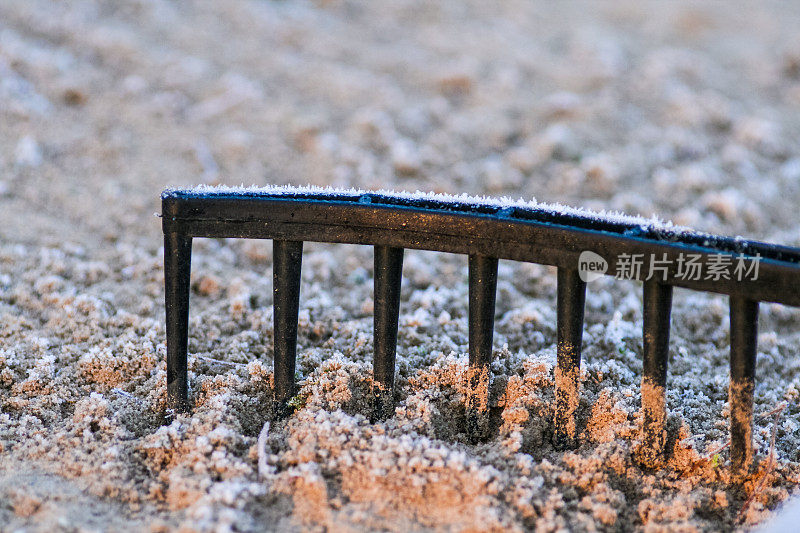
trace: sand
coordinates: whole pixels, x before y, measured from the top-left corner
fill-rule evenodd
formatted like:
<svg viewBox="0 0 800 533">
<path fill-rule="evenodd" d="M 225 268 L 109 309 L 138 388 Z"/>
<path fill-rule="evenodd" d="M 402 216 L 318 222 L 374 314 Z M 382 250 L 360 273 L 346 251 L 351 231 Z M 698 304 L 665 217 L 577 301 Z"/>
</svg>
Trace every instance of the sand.
<svg viewBox="0 0 800 533">
<path fill-rule="evenodd" d="M 296 530 L 575 531 L 746 530 L 768 519 L 800 483 L 800 310 L 762 304 L 755 399 L 755 468 L 744 484 L 731 483 L 728 447 L 728 310 L 726 297 L 675 290 L 667 393 L 663 464 L 652 470 L 640 465 L 641 285 L 605 278 L 589 283 L 574 450 L 554 450 L 555 272 L 546 267 L 500 261 L 488 428 L 478 443 L 468 436 L 467 258 L 429 252 L 406 251 L 398 344 L 396 410 L 385 422 L 371 423 L 372 251 L 362 246 L 306 244 L 303 267 L 295 412 L 287 421 L 271 420 L 272 290 L 270 242 L 197 239 L 194 245 L 189 351 L 192 414 L 165 418 L 165 346 L 159 194 L 163 188 L 198 185 L 311 185 L 501 196 L 653 217 L 704 231 L 800 246 L 800 8 L 789 3 L 668 5 L 654 2 L 566 3 L 274 1 L 176 2 L 161 0 L 44 2 L 7 0 L 0 10 L 0 530 L 138 530 L 231 531 Z"/>
</svg>

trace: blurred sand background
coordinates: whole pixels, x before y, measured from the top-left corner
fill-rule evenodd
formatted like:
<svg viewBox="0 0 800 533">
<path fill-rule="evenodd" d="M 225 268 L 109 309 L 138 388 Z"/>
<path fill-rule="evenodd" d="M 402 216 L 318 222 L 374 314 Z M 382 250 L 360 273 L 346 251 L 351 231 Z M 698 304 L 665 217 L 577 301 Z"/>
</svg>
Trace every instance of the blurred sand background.
<svg viewBox="0 0 800 533">
<path fill-rule="evenodd" d="M 306 245 L 301 302 L 298 410 L 289 421 L 271 425 L 267 468 L 257 472 L 257 436 L 268 419 L 271 371 L 271 243 L 201 240 L 194 246 L 190 357 L 194 412 L 163 427 L 164 377 L 163 283 L 159 194 L 164 187 L 200 184 L 310 184 L 502 195 L 659 216 L 696 229 L 799 246 L 800 240 L 800 5 L 795 3 L 527 2 L 168 1 L 164 0 L 87 1 L 0 0 L 0 530 L 61 530 L 454 530 L 720 530 L 760 523 L 800 482 L 800 311 L 762 304 L 755 413 L 781 412 L 757 417 L 755 436 L 761 467 L 743 491 L 727 483 L 727 424 L 727 299 L 676 290 L 669 378 L 670 454 L 664 469 L 644 472 L 635 463 L 641 364 L 641 287 L 605 279 L 592 285 L 587 299 L 580 447 L 561 453 L 550 446 L 555 330 L 555 275 L 549 268 L 501 262 L 495 340 L 496 428 L 488 441 L 472 445 L 464 437 L 462 383 L 467 345 L 466 258 L 407 251 L 398 357 L 397 416 L 379 425 L 366 421 L 371 352 L 371 250 L 352 246 Z M 775 466 L 766 467 L 772 432 L 776 434 Z"/>
</svg>

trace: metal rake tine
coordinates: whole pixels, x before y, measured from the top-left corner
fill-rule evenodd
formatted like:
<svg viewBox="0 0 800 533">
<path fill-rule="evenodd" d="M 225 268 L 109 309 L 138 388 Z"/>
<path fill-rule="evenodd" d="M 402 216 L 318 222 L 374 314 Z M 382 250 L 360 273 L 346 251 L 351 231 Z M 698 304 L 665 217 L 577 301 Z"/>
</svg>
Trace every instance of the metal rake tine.
<svg viewBox="0 0 800 533">
<path fill-rule="evenodd" d="M 474 367 L 488 367 L 492 359 L 492 343 L 493 337 L 498 263 L 498 259 L 479 255 L 469 255 L 469 364 Z"/>
<path fill-rule="evenodd" d="M 277 417 L 284 417 L 288 415 L 288 403 L 295 393 L 295 377 L 298 317 L 303 241 L 296 241 L 273 240 L 273 294 L 274 338 L 274 397 Z"/>
<path fill-rule="evenodd" d="M 577 270 L 562 268 L 557 270 L 557 366 L 555 374 L 555 398 L 556 396 L 554 445 L 558 450 L 573 446 L 576 434 L 575 412 L 579 401 L 579 382 L 586 285 L 580 278 Z"/>
<path fill-rule="evenodd" d="M 646 466 L 653 468 L 660 464 L 666 439 L 666 382 L 668 363 L 672 294 L 672 287 L 654 280 L 646 280 L 643 287 L 643 371 L 641 387 L 641 395 L 643 422 L 642 431 L 643 437 L 639 460 Z"/>
<path fill-rule="evenodd" d="M 188 411 L 188 369 L 187 364 L 189 303 L 192 238 L 176 232 L 171 232 L 164 235 L 164 267 L 167 347 L 167 408 L 182 411 Z"/>
<path fill-rule="evenodd" d="M 404 249 L 379 245 L 374 247 L 374 325 L 373 394 L 374 398 L 373 419 L 387 419 L 394 411 L 393 395 L 400 297 Z"/>
<path fill-rule="evenodd" d="M 758 321 L 758 302 L 736 295 L 730 295 L 730 377 L 729 392 L 731 452 L 731 466 L 735 478 L 743 478 L 749 470 L 753 456 L 752 430 L 753 410 L 753 399 L 755 379 L 755 368 L 757 349 Z"/>
<path fill-rule="evenodd" d="M 492 359 L 492 348 L 496 294 L 498 259 L 481 255 L 469 255 L 469 355 L 467 412 L 468 436 L 474 441 L 479 439 L 488 429 L 488 411 L 490 376 L 490 367 Z"/>
</svg>

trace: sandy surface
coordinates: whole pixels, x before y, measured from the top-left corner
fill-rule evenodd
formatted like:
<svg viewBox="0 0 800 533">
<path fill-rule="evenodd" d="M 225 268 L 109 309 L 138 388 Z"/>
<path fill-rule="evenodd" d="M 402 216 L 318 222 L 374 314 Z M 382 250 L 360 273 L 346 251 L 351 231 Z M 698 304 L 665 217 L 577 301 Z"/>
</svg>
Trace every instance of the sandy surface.
<svg viewBox="0 0 800 533">
<path fill-rule="evenodd" d="M 193 413 L 164 424 L 165 378 L 161 238 L 158 197 L 162 187 L 206 184 L 311 184 L 501 195 L 661 217 L 698 229 L 800 246 L 800 6 L 788 2 L 745 5 L 620 2 L 591 4 L 453 2 L 87 1 L 2 0 L 0 9 L 0 529 L 7 530 L 364 530 L 713 530 L 749 527 L 764 520 L 800 483 L 800 310 L 762 304 L 754 430 L 758 468 L 742 488 L 728 483 L 728 300 L 676 290 L 667 399 L 669 409 L 666 464 L 650 472 L 637 465 L 641 364 L 641 287 L 603 279 L 588 287 L 576 450 L 553 450 L 555 273 L 547 267 L 500 262 L 490 432 L 475 445 L 464 434 L 467 333 L 466 257 L 407 251 L 402 294 L 396 413 L 384 423 L 369 423 L 372 251 L 366 247 L 306 245 L 297 359 L 301 384 L 292 418 L 268 427 L 272 355 L 271 243 L 198 239 L 194 247 L 190 361 Z"/>
</svg>

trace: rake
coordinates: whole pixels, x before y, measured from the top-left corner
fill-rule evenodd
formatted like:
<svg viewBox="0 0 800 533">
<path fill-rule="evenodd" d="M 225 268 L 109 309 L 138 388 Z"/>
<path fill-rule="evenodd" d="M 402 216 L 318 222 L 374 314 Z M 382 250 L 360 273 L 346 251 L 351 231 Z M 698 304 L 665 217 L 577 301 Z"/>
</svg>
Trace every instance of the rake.
<svg viewBox="0 0 800 533">
<path fill-rule="evenodd" d="M 403 255 L 406 248 L 465 254 L 469 256 L 469 366 L 474 395 L 468 402 L 468 420 L 473 427 L 486 418 L 499 258 L 557 266 L 557 354 L 555 398 L 554 446 L 567 449 L 575 442 L 586 281 L 604 274 L 643 282 L 642 464 L 656 466 L 665 449 L 666 387 L 672 289 L 676 287 L 730 295 L 730 380 L 729 391 L 732 471 L 745 474 L 753 462 L 752 425 L 759 301 L 800 307 L 800 249 L 701 233 L 647 219 L 531 203 L 452 196 L 307 188 L 278 187 L 257 189 L 202 188 L 165 190 L 162 195 L 167 329 L 167 384 L 169 407 L 188 411 L 187 348 L 192 239 L 197 237 L 273 239 L 274 338 L 274 400 L 279 417 L 288 413 L 287 402 L 295 393 L 295 364 L 303 241 L 370 245 L 374 247 L 374 347 L 373 376 L 376 413 L 384 417 L 393 413 L 393 389 Z"/>
</svg>

